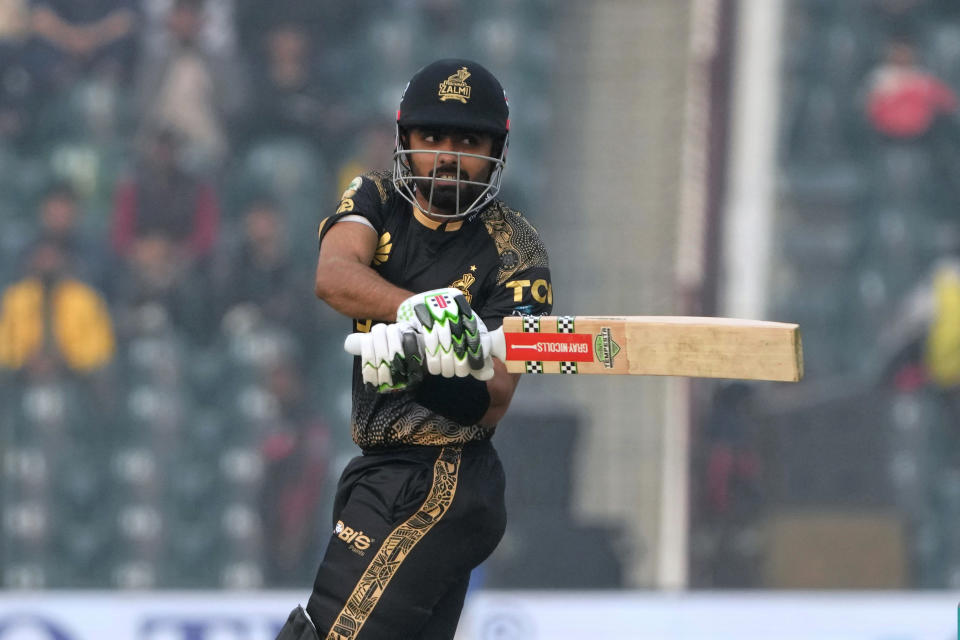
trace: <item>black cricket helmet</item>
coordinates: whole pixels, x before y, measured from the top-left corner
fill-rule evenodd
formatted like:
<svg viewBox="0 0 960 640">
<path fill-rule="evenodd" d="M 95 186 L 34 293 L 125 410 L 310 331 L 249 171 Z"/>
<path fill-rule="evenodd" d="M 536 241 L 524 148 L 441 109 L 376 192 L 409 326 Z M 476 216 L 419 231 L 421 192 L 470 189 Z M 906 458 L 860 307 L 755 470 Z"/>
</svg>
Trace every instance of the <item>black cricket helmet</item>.
<svg viewBox="0 0 960 640">
<path fill-rule="evenodd" d="M 419 70 L 409 82 L 403 94 L 397 116 L 397 133 L 394 157 L 394 183 L 399 193 L 415 207 L 435 217 L 449 219 L 460 219 L 478 212 L 496 196 L 500 189 L 509 136 L 509 107 L 505 92 L 496 78 L 479 63 L 463 59 L 443 59 L 432 63 Z M 435 152 L 434 171 L 427 177 L 414 177 L 410 157 L 412 153 L 431 153 L 406 148 L 409 129 L 418 127 L 490 134 L 494 139 L 492 156 L 457 152 Z M 433 211 L 434 195 L 438 190 L 434 176 L 440 153 L 456 156 L 457 162 L 456 194 L 452 214 L 439 214 Z M 461 179 L 460 162 L 464 156 L 486 159 L 492 164 L 489 177 L 485 182 Z M 426 212 L 415 197 L 416 189 L 422 190 L 428 203 Z"/>
</svg>

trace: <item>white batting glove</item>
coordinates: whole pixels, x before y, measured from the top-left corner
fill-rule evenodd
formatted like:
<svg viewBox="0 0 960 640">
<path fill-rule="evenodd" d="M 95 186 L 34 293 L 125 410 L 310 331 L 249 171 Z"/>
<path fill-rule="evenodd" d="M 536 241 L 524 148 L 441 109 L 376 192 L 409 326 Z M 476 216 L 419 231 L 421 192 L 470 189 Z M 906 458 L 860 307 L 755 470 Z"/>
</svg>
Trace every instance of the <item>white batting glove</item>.
<svg viewBox="0 0 960 640">
<path fill-rule="evenodd" d="M 369 333 L 355 333 L 348 336 L 344 344 L 345 351 L 361 357 L 361 369 L 363 381 L 381 392 L 397 391 L 413 387 L 423 379 L 423 357 L 417 333 L 409 323 L 375 324 Z"/>
<path fill-rule="evenodd" d="M 430 374 L 446 377 L 464 377 L 471 375 L 480 380 L 489 380 L 494 374 L 491 352 L 491 340 L 483 321 L 475 314 L 461 291 L 455 288 L 445 288 L 420 293 L 410 297 L 398 306 L 397 317 L 398 323 L 410 323 L 423 338 L 423 350 L 426 367 Z"/>
</svg>

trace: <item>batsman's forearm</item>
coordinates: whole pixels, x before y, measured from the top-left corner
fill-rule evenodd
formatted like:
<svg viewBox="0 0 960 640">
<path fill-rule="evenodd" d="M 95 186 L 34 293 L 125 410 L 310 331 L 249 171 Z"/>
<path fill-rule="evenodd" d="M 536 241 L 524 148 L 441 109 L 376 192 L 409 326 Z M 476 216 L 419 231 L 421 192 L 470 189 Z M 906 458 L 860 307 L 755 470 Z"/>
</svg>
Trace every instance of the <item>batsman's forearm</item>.
<svg viewBox="0 0 960 640">
<path fill-rule="evenodd" d="M 503 363 L 495 359 L 494 364 L 495 373 L 494 378 L 485 382 L 490 396 L 490 405 L 479 423 L 486 426 L 496 425 L 503 417 L 508 409 L 520 378 L 519 374 L 508 373 Z"/>
<path fill-rule="evenodd" d="M 351 318 L 379 320 L 389 322 L 395 322 L 397 306 L 414 293 L 390 284 L 370 267 L 359 262 L 343 259 L 322 260 L 318 263 L 315 284 L 315 294 L 337 311 Z"/>
</svg>

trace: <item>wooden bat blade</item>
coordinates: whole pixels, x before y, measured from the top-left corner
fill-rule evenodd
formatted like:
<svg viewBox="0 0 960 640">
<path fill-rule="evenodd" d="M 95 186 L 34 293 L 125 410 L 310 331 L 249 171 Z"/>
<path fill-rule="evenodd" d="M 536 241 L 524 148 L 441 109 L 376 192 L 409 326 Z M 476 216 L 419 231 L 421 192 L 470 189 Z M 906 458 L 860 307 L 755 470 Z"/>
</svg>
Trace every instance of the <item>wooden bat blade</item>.
<svg viewBox="0 0 960 640">
<path fill-rule="evenodd" d="M 798 324 L 708 317 L 647 316 L 520 316 L 504 318 L 502 329 L 492 333 L 494 340 L 494 355 L 503 361 L 511 373 L 656 375 L 746 379 L 780 381 L 799 381 L 803 374 L 802 344 Z"/>
</svg>

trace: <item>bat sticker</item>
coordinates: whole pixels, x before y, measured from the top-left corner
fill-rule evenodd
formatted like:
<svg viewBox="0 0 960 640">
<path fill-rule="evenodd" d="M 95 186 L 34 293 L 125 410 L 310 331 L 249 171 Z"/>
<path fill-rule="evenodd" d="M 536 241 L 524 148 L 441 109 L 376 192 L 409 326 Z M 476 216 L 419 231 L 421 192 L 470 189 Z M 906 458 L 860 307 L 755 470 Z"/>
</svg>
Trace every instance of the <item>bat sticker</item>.
<svg viewBox="0 0 960 640">
<path fill-rule="evenodd" d="M 594 345 L 597 359 L 608 369 L 614 368 L 614 360 L 620 351 L 620 347 L 612 338 L 610 327 L 601 327 L 601 333 L 597 335 L 594 341 Z"/>
<path fill-rule="evenodd" d="M 589 362 L 593 360 L 593 340 L 590 334 L 517 333 L 509 335 L 509 339 L 506 346 L 508 359 L 560 362 Z"/>
</svg>

